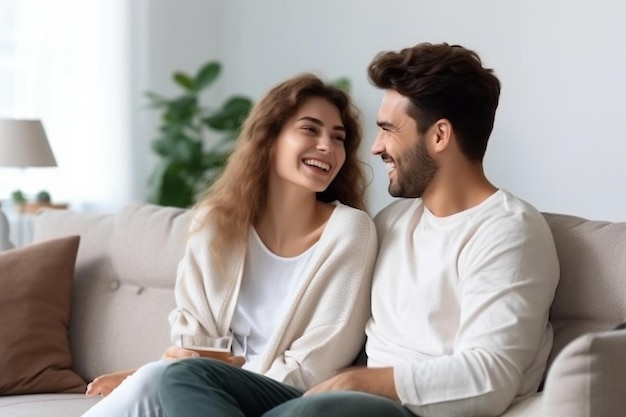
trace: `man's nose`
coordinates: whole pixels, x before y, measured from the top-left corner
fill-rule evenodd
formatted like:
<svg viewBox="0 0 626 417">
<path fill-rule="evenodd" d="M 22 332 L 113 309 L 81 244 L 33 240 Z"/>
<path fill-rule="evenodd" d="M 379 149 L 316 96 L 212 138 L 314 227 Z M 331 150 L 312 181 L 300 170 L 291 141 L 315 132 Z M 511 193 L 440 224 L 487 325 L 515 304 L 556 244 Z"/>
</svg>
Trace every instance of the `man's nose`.
<svg viewBox="0 0 626 417">
<path fill-rule="evenodd" d="M 372 146 L 370 150 L 372 154 L 377 155 L 378 155 L 384 152 L 384 146 L 382 138 L 382 134 L 378 133 Z"/>
</svg>

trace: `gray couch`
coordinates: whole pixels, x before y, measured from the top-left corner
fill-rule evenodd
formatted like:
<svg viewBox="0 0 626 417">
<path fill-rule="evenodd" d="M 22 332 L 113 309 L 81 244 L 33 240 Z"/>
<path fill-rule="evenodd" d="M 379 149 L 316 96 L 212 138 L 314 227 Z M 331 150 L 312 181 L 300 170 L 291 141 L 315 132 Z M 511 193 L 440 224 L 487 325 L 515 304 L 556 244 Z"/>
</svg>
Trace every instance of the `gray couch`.
<svg viewBox="0 0 626 417">
<path fill-rule="evenodd" d="M 188 211 L 134 203 L 115 215 L 82 214 L 63 211 L 45 211 L 34 219 L 34 241 L 40 241 L 73 234 L 81 235 L 74 281 L 70 336 L 74 370 L 87 381 L 102 373 L 134 367 L 159 358 L 169 341 L 167 315 L 174 306 L 173 288 L 177 263 L 183 254 L 185 235 L 190 218 Z M 513 405 L 503 416 L 510 417 L 613 417 L 626 413 L 626 394 L 623 387 L 626 380 L 626 330 L 610 331 L 614 326 L 626 319 L 626 223 L 609 223 L 556 214 L 544 214 L 554 234 L 561 265 L 561 279 L 550 316 L 555 330 L 555 341 L 544 391 Z M 39 394 L 0 397 L 0 417 L 78 417 L 99 399 L 78 394 Z"/>
</svg>

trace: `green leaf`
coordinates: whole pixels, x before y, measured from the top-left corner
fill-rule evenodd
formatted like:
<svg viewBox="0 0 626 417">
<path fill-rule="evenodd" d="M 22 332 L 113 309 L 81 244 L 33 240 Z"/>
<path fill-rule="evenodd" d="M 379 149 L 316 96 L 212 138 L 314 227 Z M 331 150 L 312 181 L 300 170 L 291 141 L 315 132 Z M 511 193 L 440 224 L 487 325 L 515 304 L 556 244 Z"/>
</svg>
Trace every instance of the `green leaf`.
<svg viewBox="0 0 626 417">
<path fill-rule="evenodd" d="M 351 82 L 349 78 L 345 77 L 340 77 L 332 82 L 333 85 L 347 93 L 351 92 Z"/>
<path fill-rule="evenodd" d="M 51 196 L 49 192 L 45 190 L 41 190 L 36 194 L 35 199 L 36 202 L 41 202 L 50 203 L 51 201 Z"/>
<path fill-rule="evenodd" d="M 195 91 L 196 87 L 195 85 L 195 81 L 188 75 L 182 72 L 175 72 L 173 75 L 173 79 L 175 83 L 184 89 L 188 91 Z"/>
<path fill-rule="evenodd" d="M 202 165 L 205 170 L 218 168 L 224 166 L 228 157 L 230 152 L 211 151 L 204 154 L 202 160 Z"/>
<path fill-rule="evenodd" d="M 194 82 L 196 91 L 200 91 L 214 82 L 220 74 L 221 68 L 220 64 L 216 60 L 208 63 L 201 67 L 196 76 Z"/>
<path fill-rule="evenodd" d="M 177 123 L 182 122 L 187 123 L 191 123 L 197 113 L 198 105 L 198 98 L 194 95 L 185 95 L 169 102 L 166 107 L 162 116 L 165 123 Z"/>
<path fill-rule="evenodd" d="M 159 202 L 160 205 L 187 208 L 194 204 L 194 190 L 184 181 L 179 176 L 173 175 L 166 175 L 164 178 L 164 185 L 167 189 L 167 193 L 163 193 Z"/>
<path fill-rule="evenodd" d="M 16 190 L 11 193 L 11 195 L 12 201 L 16 204 L 23 204 L 27 202 L 27 200 L 24 194 L 21 190 Z"/>
<path fill-rule="evenodd" d="M 235 96 L 228 99 L 224 105 L 213 114 L 203 119 L 207 126 L 218 131 L 225 131 L 238 130 L 249 113 L 252 107 L 252 102 L 249 98 L 241 96 Z"/>
<path fill-rule="evenodd" d="M 148 202 L 155 204 L 159 204 L 163 190 L 163 179 L 165 172 L 169 166 L 170 162 L 166 160 L 160 160 L 154 168 L 149 178 L 148 183 Z"/>
<path fill-rule="evenodd" d="M 148 92 L 144 93 L 150 102 L 150 106 L 154 108 L 158 108 L 166 106 L 171 101 L 166 98 L 156 93 L 148 91 Z"/>
<path fill-rule="evenodd" d="M 165 160 L 158 164 L 150 179 L 150 184 L 149 201 L 154 204 L 186 208 L 193 205 L 195 196 L 193 185 L 188 182 L 185 177 L 181 175 L 181 165 Z"/>
<path fill-rule="evenodd" d="M 152 143 L 152 147 L 155 152 L 163 157 L 175 162 L 180 163 L 201 165 L 202 155 L 202 143 L 198 141 L 189 138 L 182 135 L 171 135 L 159 138 Z"/>
</svg>

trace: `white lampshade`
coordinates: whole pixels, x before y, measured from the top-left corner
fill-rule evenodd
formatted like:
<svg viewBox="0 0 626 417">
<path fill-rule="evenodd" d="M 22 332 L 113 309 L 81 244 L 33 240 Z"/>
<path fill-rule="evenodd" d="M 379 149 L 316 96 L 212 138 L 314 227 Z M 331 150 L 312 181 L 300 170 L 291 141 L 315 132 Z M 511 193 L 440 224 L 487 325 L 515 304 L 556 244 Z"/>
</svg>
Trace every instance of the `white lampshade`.
<svg viewBox="0 0 626 417">
<path fill-rule="evenodd" d="M 57 164 L 49 144 L 42 124 L 40 120 L 0 119 L 0 167 L 52 167 L 57 166 Z"/>
</svg>

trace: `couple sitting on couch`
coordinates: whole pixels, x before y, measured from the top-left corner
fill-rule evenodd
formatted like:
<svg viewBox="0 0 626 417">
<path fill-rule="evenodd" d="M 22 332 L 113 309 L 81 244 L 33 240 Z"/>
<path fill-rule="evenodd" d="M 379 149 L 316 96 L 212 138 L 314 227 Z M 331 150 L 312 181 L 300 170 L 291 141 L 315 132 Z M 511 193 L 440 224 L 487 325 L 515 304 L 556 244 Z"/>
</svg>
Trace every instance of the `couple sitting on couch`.
<svg viewBox="0 0 626 417">
<path fill-rule="evenodd" d="M 379 54 L 369 66 L 369 78 L 385 92 L 376 121 L 380 129 L 372 149 L 389 166 L 389 193 L 402 198 L 380 212 L 373 223 L 364 211 L 365 177 L 357 154 L 362 134 L 356 110 L 346 94 L 311 75 L 298 76 L 274 87 L 252 110 L 222 177 L 213 185 L 196 211 L 184 258 L 180 261 L 175 292 L 177 307 L 170 315 L 172 341 L 186 334 L 233 335 L 232 356 L 225 362 L 196 358 L 197 353 L 174 345 L 165 350 L 164 359 L 144 366 L 137 370 L 101 376 L 88 385 L 88 395 L 107 395 L 84 416 L 329 416 L 499 415 L 518 397 L 528 396 L 538 390 L 553 341 L 548 316 L 560 272 L 552 235 L 542 215 L 528 204 L 493 186 L 484 175 L 482 161 L 493 125 L 500 89 L 499 81 L 474 52 L 458 46 L 421 44 L 400 51 Z M 347 368 L 358 354 L 366 334 L 368 367 Z"/>
</svg>

